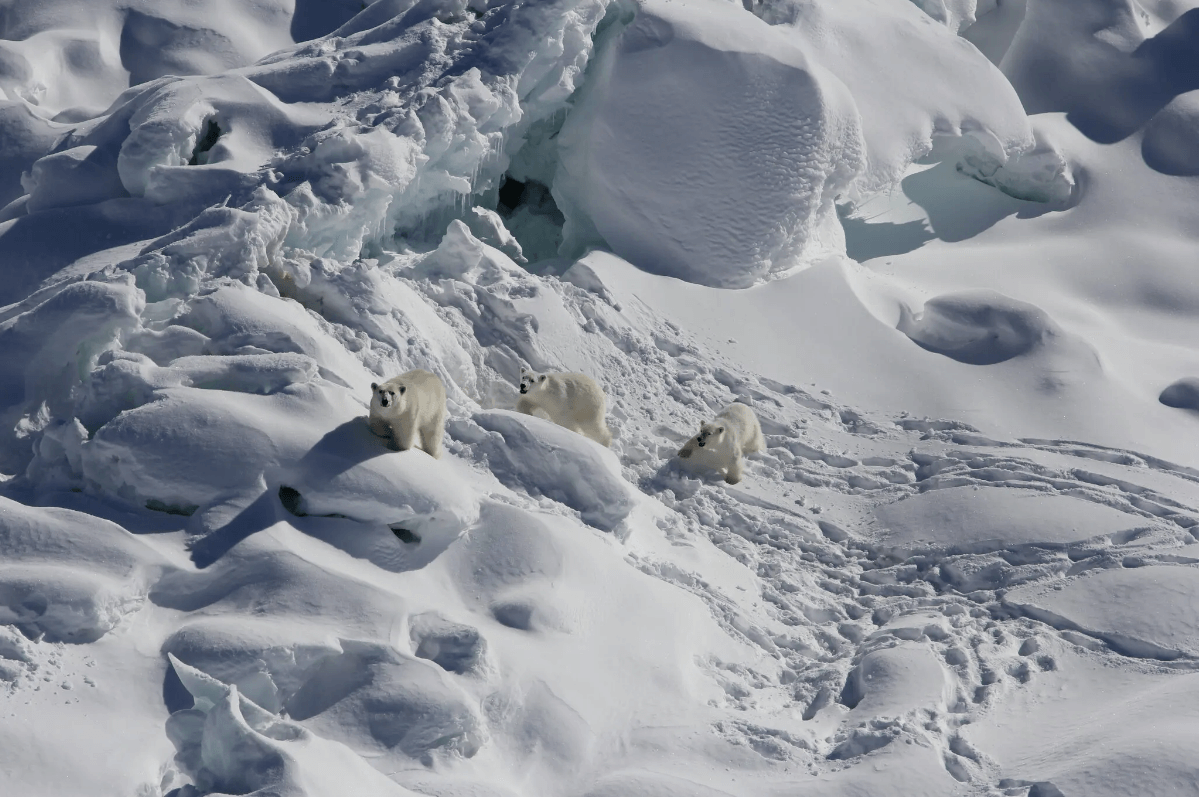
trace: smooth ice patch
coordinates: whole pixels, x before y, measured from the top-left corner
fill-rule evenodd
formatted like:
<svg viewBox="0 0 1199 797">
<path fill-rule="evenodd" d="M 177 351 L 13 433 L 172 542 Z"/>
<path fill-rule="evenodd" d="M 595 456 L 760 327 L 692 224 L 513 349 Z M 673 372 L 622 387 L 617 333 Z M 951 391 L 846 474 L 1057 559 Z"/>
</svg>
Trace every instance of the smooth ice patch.
<svg viewBox="0 0 1199 797">
<path fill-rule="evenodd" d="M 1151 566 L 1129 569 L 1108 569 L 1086 574 L 1063 585 L 1022 587 L 1008 593 L 1005 600 L 1034 617 L 1055 626 L 1081 630 L 1106 641 L 1125 655 L 1166 660 L 1199 656 L 1199 569 L 1185 566 Z"/>
<path fill-rule="evenodd" d="M 1124 513 L 1101 504 L 1068 496 L 1046 494 L 1030 490 L 968 487 L 964 486 L 929 491 L 881 507 L 874 512 L 881 545 L 899 551 L 938 550 L 952 552 L 981 552 L 1027 545 L 1059 546 L 1129 530 L 1150 523 L 1146 518 Z"/>
</svg>

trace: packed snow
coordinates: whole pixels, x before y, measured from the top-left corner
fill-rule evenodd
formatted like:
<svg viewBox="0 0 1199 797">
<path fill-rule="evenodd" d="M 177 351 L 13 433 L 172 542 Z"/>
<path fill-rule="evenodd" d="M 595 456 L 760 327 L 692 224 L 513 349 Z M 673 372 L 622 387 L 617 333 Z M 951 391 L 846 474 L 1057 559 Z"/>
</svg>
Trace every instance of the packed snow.
<svg viewBox="0 0 1199 797">
<path fill-rule="evenodd" d="M 0 20 L 0 794 L 201 797 L 208 794 L 650 797 L 921 795 L 1088 797 L 1199 793 L 1199 395 L 1199 4 L 1186 0 L 272 0 L 8 0 Z M 367 422 L 373 384 L 419 368 L 445 385 L 443 455 L 388 444 Z M 520 400 L 521 375 L 584 374 L 603 390 L 609 440 Z M 739 457 L 678 454 L 730 404 L 760 423 Z"/>
</svg>

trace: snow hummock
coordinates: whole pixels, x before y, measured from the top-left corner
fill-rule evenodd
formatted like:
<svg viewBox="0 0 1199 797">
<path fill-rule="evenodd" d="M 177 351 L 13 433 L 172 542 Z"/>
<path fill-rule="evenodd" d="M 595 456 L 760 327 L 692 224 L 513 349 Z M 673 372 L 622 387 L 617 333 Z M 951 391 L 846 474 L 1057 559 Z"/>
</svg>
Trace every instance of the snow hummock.
<svg viewBox="0 0 1199 797">
<path fill-rule="evenodd" d="M 558 146 L 562 158 L 554 189 L 567 218 L 565 247 L 579 249 L 594 239 L 606 242 L 616 254 L 651 271 L 706 284 L 742 287 L 766 275 L 791 267 L 800 258 L 841 247 L 833 203 L 862 168 L 864 155 L 858 111 L 841 81 L 809 59 L 776 28 L 750 20 L 732 5 L 700 0 L 695 3 L 643 2 L 633 22 L 621 31 L 594 69 L 596 73 L 564 127 Z M 723 121 L 709 123 L 712 113 Z"/>
</svg>

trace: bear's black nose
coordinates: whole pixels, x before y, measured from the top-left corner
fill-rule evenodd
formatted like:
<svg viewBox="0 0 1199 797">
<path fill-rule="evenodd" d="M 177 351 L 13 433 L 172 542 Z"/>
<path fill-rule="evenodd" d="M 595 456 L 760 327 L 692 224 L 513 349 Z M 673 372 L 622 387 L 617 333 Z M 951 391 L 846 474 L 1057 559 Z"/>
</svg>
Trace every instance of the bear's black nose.
<svg viewBox="0 0 1199 797">
<path fill-rule="evenodd" d="M 389 405 L 388 399 L 386 397 L 382 397 L 384 398 L 381 398 L 381 405 L 384 407 L 388 407 Z"/>
<path fill-rule="evenodd" d="M 523 385 L 521 385 L 519 391 L 522 395 L 527 393 L 527 386 Z"/>
<path fill-rule="evenodd" d="M 698 444 L 701 448 L 705 446 L 705 441 L 704 439 L 700 439 L 699 441 L 698 439 Z"/>
</svg>

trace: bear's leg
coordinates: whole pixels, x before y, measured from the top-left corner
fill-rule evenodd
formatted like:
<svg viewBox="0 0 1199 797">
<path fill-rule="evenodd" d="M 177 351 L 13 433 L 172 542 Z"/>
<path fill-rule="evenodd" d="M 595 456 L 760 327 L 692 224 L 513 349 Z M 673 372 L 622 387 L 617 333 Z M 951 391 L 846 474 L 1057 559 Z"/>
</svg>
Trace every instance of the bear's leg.
<svg viewBox="0 0 1199 797">
<path fill-rule="evenodd" d="M 391 426 L 387 421 L 372 416 L 369 420 L 369 425 L 372 432 L 379 437 L 392 438 L 392 433 Z"/>
<path fill-rule="evenodd" d="M 412 449 L 417 444 L 417 430 L 414 424 L 401 425 L 398 421 L 392 424 L 392 432 L 398 450 L 403 451 Z"/>
<path fill-rule="evenodd" d="M 444 431 L 444 416 L 432 420 L 426 424 L 421 431 L 421 435 L 422 449 L 431 456 L 436 459 L 441 458 L 442 448 L 442 442 Z"/>
<path fill-rule="evenodd" d="M 606 447 L 610 446 L 612 436 L 602 419 L 590 421 L 586 424 L 582 433 L 589 438 L 598 443 Z"/>
<path fill-rule="evenodd" d="M 743 477 L 742 462 L 742 452 L 739 446 L 735 446 L 732 455 L 732 460 L 726 470 L 725 482 L 729 484 L 736 484 L 741 481 Z"/>
<path fill-rule="evenodd" d="M 682 449 L 678 452 L 678 456 L 685 459 L 690 457 L 693 453 L 695 449 L 695 440 L 693 439 L 687 442 Z"/>
</svg>

